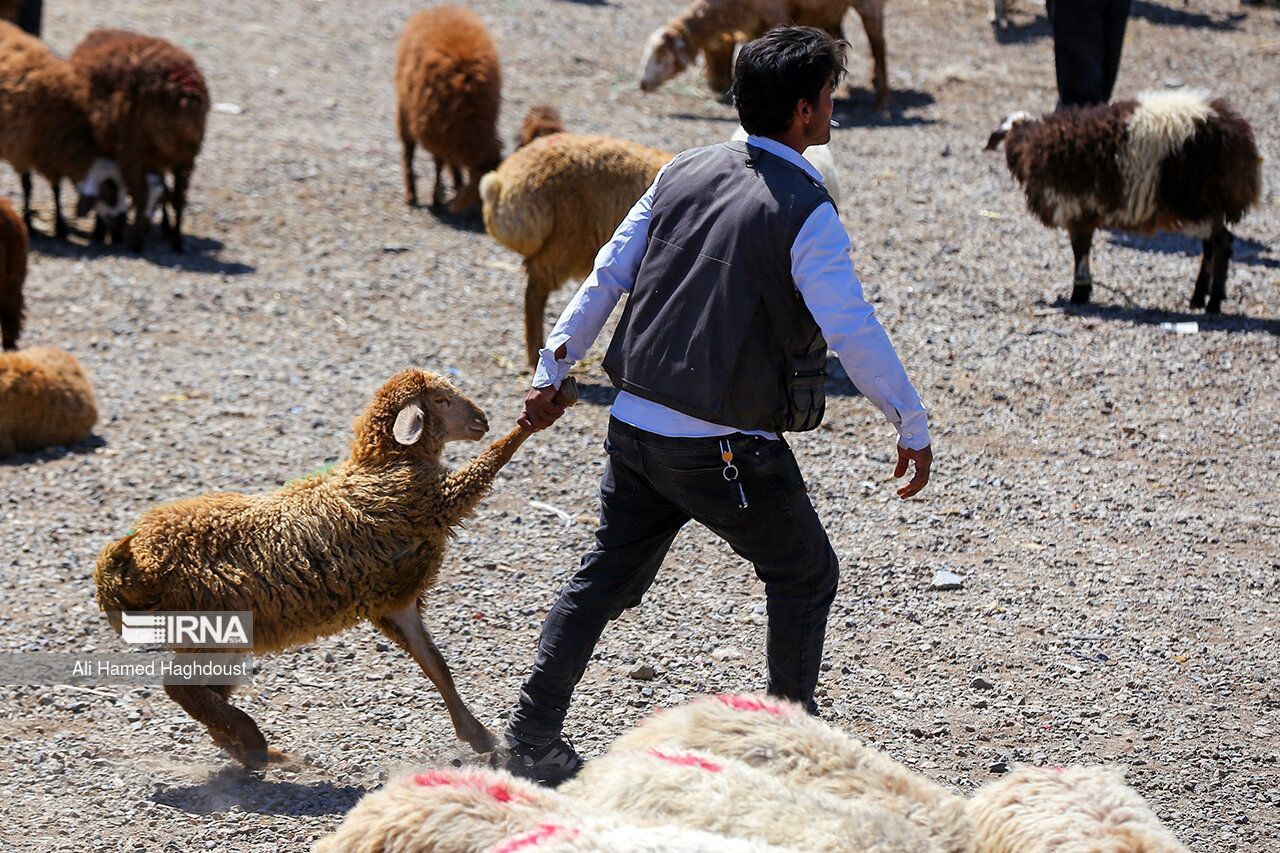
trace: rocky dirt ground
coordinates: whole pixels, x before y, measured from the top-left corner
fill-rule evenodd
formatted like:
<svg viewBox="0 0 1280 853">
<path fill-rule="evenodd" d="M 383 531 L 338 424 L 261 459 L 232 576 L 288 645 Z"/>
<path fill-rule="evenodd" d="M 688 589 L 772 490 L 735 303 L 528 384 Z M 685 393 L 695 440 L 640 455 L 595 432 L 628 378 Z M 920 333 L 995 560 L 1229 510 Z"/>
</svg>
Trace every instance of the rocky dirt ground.
<svg viewBox="0 0 1280 853">
<path fill-rule="evenodd" d="M 1223 0 L 1136 0 L 1117 94 L 1153 87 L 1206 87 L 1231 98 L 1252 121 L 1267 159 L 1264 203 L 1240 225 L 1227 306 L 1219 318 L 1187 313 L 1196 249 L 1183 238 L 1105 237 L 1096 250 L 1097 305 L 1067 308 L 1070 267 L 1067 240 L 1030 220 L 1000 158 L 980 148 L 1005 112 L 1053 107 L 1052 53 L 1042 9 L 1024 0 L 997 39 L 978 0 L 894 0 L 887 15 L 894 108 L 886 117 L 872 111 L 862 30 L 850 15 L 853 77 L 838 105 L 834 145 L 861 277 L 931 410 L 937 463 L 928 491 L 908 503 L 891 495 L 892 432 L 863 399 L 835 395 L 824 428 L 792 441 L 843 562 L 820 695 L 826 719 L 964 793 L 1016 762 L 1121 764 L 1161 817 L 1195 850 L 1280 850 L 1280 649 L 1277 645 L 1280 316 L 1280 11 Z M 524 385 L 519 259 L 479 232 L 402 204 L 391 75 L 397 33 L 416 3 L 291 0 L 269 3 L 49 2 L 45 35 L 65 53 L 93 26 L 121 25 L 174 39 L 198 56 L 216 100 L 241 109 L 213 114 L 191 194 L 188 255 L 153 245 L 145 255 L 34 238 L 25 343 L 62 345 L 81 358 L 96 382 L 103 416 L 89 444 L 5 461 L 0 471 L 0 644 L 5 652 L 118 648 L 94 606 L 90 573 L 97 550 L 152 504 L 212 490 L 264 491 L 344 455 L 351 422 L 379 382 L 409 364 L 448 373 L 502 425 L 515 416 Z M 365 627 L 266 660 L 240 702 L 299 764 L 255 777 L 241 771 L 157 688 L 0 687 L 0 841 L 14 850 L 300 850 L 336 825 L 359 797 L 396 771 L 461 756 L 435 690 L 407 658 Z M 426 615 L 476 713 L 499 726 L 530 663 L 542 616 L 590 538 L 609 394 L 597 369 L 586 369 L 587 402 L 525 446 L 454 547 Z M 533 102 L 558 103 L 572 129 L 608 133 L 675 150 L 727 138 L 734 116 L 688 73 L 651 97 L 637 91 L 636 71 L 645 35 L 684 5 L 682 0 L 482 0 L 473 3 L 501 42 L 505 72 L 504 139 Z M 748 568 L 701 528 L 682 534 L 646 603 L 609 629 L 579 693 L 569 730 L 589 754 L 654 709 L 702 692 L 762 687 L 763 594 Z M 965 576 L 961 590 L 930 590 L 940 568 Z M 18 199 L 17 179 L 4 168 L 0 190 Z M 1191 321 L 1195 334 L 1174 334 L 1162 324 Z"/>
</svg>

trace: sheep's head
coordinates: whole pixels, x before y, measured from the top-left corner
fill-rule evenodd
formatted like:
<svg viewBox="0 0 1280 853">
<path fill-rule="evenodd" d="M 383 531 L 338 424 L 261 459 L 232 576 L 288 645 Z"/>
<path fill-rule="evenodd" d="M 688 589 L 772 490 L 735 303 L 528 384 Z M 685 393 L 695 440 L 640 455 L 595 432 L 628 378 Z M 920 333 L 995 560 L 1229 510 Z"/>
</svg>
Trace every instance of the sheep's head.
<svg viewBox="0 0 1280 853">
<path fill-rule="evenodd" d="M 94 160 L 87 175 L 77 185 L 78 198 L 76 208 L 76 216 L 83 216 L 96 209 L 100 215 L 110 218 L 123 214 L 128 209 L 128 200 L 125 192 L 122 174 L 116 162 L 111 158 L 100 157 Z"/>
<path fill-rule="evenodd" d="M 994 132 L 990 136 L 984 150 L 989 151 L 996 150 L 1014 126 L 1021 123 L 1033 121 L 1033 117 L 1028 113 L 1020 111 L 1012 113 L 1005 117 L 1000 127 Z"/>
<path fill-rule="evenodd" d="M 680 27 L 674 24 L 669 24 L 654 31 L 647 40 L 641 73 L 640 88 L 646 93 L 654 91 L 664 83 L 691 65 L 697 53 L 689 44 L 688 34 Z"/>
<path fill-rule="evenodd" d="M 370 404 L 355 424 L 352 457 L 358 461 L 378 457 L 417 455 L 437 458 L 444 443 L 461 440 L 477 441 L 489 430 L 485 413 L 447 380 L 433 373 L 416 369 L 399 372 L 379 388 Z"/>
<path fill-rule="evenodd" d="M 565 128 L 558 110 L 553 105 L 541 104 L 530 108 L 523 121 L 516 143 L 517 148 L 523 147 L 538 138 L 564 132 Z"/>
</svg>

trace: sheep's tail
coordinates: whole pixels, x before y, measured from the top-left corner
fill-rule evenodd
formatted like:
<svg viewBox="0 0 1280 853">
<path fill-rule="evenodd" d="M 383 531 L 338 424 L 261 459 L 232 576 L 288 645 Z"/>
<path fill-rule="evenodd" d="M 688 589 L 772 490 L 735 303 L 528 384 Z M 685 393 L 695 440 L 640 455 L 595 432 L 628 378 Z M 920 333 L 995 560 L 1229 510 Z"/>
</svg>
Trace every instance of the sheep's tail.
<svg viewBox="0 0 1280 853">
<path fill-rule="evenodd" d="M 1226 177 L 1221 186 L 1223 212 L 1228 223 L 1238 222 L 1246 212 L 1259 202 L 1262 192 L 1262 158 L 1257 148 L 1252 126 L 1223 99 L 1216 99 L 1209 104 L 1217 116 L 1216 124 L 1220 129 L 1220 139 L 1211 143 L 1222 158 L 1222 174 Z"/>
<path fill-rule="evenodd" d="M 489 234 L 501 244 L 527 258 L 537 252 L 548 238 L 553 224 L 551 214 L 535 193 L 524 193 L 520 181 L 512 181 L 510 175 L 505 177 L 500 169 L 483 175 L 480 184 L 484 223 Z"/>
<path fill-rule="evenodd" d="M 99 555 L 92 574 L 96 587 L 96 599 L 101 610 L 108 613 L 154 609 L 149 595 L 145 589 L 138 589 L 141 575 L 132 551 L 132 544 L 135 534 L 131 533 L 106 545 Z M 114 618 L 111 625 L 115 630 L 120 631 L 119 623 Z"/>
</svg>

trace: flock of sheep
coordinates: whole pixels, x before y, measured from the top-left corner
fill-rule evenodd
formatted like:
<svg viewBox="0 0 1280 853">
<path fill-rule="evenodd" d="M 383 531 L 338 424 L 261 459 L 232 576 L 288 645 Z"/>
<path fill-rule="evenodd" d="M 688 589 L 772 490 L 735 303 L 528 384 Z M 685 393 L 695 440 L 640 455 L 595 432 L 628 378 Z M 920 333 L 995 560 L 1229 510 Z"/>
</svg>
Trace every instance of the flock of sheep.
<svg viewBox="0 0 1280 853">
<path fill-rule="evenodd" d="M 659 712 L 619 738 L 608 751 L 553 793 L 503 773 L 473 768 L 409 774 L 362 799 L 335 832 L 315 845 L 318 853 L 374 853 L 381 850 L 569 853 L 573 851 L 775 853 L 797 849 L 855 853 L 1046 853 L 1050 851 L 1111 851 L 1115 853 L 1182 853 L 1186 851 L 1117 772 L 1100 767 L 1021 767 L 980 789 L 967 801 L 791 704 L 768 697 L 719 694 Z"/>
<path fill-rule="evenodd" d="M 659 716 L 622 740 L 562 793 L 544 792 L 489 772 L 425 774 L 366 798 L 331 840 L 328 850 L 666 849 L 1035 850 L 1056 820 L 1069 833 L 1135 833 L 1127 850 L 1182 850 L 1119 778 L 1095 771 L 1020 771 L 982 791 L 968 803 L 791 708 L 755 700 L 705 701 Z M 420 598 L 436 579 L 452 529 L 471 512 L 528 434 L 517 428 L 455 473 L 440 463 L 444 442 L 481 439 L 489 427 L 483 413 L 441 377 L 410 369 L 385 382 L 356 423 L 348 461 L 268 495 L 211 494 L 151 510 L 130 534 L 104 547 L 93 574 L 102 610 L 253 610 L 255 653 L 284 650 L 368 620 L 411 655 L 441 692 L 458 736 L 480 753 L 492 749 L 495 740 L 464 704 L 418 612 Z M 78 186 L 77 215 L 96 214 L 93 238 L 121 240 L 132 207 L 131 247 L 141 252 L 156 214 L 174 250 L 181 251 L 186 188 L 202 141 L 210 99 L 193 57 L 162 39 L 109 29 L 90 33 L 66 62 L 10 24 L 0 23 L 0 155 L 22 175 L 23 217 L 0 199 L 0 323 L 5 351 L 0 357 L 0 455 L 83 440 L 98 417 L 92 386 L 74 357 L 52 346 L 19 350 L 33 170 L 51 183 L 55 202 L 53 237 L 66 236 L 58 189 L 64 177 Z M 395 79 L 405 201 L 418 204 L 414 154 L 420 147 L 433 158 L 432 210 L 443 210 L 449 173 L 454 215 L 482 215 L 487 232 L 524 259 L 526 347 L 532 365 L 541 346 L 546 299 L 563 281 L 588 275 L 596 252 L 672 154 L 613 137 L 567 133 L 554 107 L 538 106 L 526 117 L 515 152 L 504 159 L 497 129 L 502 77 L 497 47 L 480 18 L 466 9 L 440 6 L 412 16 L 399 43 Z M 1067 229 L 1075 252 L 1072 302 L 1089 301 L 1089 241 L 1098 227 L 1180 230 L 1205 240 L 1192 305 L 1221 310 L 1234 223 L 1260 198 L 1260 161 L 1249 124 L 1226 103 L 1198 93 L 1164 93 L 1087 111 L 1007 118 L 988 145 L 1005 145 L 1009 169 L 1025 188 L 1029 210 L 1048 226 Z M 784 21 L 811 24 L 840 36 L 846 10 L 857 10 L 871 42 L 877 100 L 888 102 L 882 0 L 693 0 L 690 8 L 653 33 L 645 49 L 640 85 L 649 92 L 703 56 L 707 82 L 719 94 L 728 85 L 734 46 Z M 170 686 L 165 689 L 232 757 L 253 768 L 280 758 L 249 715 L 229 703 L 229 687 Z M 808 151 L 836 195 L 838 180 L 828 152 Z"/>
</svg>

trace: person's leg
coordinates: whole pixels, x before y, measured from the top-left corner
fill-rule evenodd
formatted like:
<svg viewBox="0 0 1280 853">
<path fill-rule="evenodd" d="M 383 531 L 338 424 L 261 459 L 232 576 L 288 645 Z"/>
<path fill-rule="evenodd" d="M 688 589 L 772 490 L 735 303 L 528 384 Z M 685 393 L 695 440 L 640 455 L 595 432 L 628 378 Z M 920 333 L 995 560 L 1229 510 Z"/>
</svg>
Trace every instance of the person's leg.
<svg viewBox="0 0 1280 853">
<path fill-rule="evenodd" d="M 726 480 L 718 443 L 708 444 L 702 454 L 652 452 L 652 457 L 663 470 L 661 477 L 655 470 L 652 480 L 694 518 L 728 542 L 736 553 L 753 563 L 758 576 L 765 584 L 768 613 L 768 693 L 803 703 L 812 712 L 817 710 L 813 700 L 824 642 L 827 616 L 835 595 L 838 581 L 838 562 L 827 535 L 809 499 L 804 481 L 789 447 L 783 442 L 740 436 L 729 440 L 738 480 Z"/>
<path fill-rule="evenodd" d="M 17 23 L 20 28 L 31 35 L 39 37 L 41 33 L 42 13 L 42 0 L 23 0 L 18 14 Z"/>
<path fill-rule="evenodd" d="M 611 425 L 608 445 L 609 455 L 602 480 L 600 521 L 592 550 L 583 557 L 579 572 L 567 583 L 544 623 L 534 666 L 521 691 L 507 734 L 520 742 L 537 746 L 558 738 L 573 692 L 607 622 L 641 601 L 677 533 L 689 516 L 653 489 L 644 474 L 633 437 L 618 433 Z"/>
<path fill-rule="evenodd" d="M 1104 63 L 1105 35 L 1103 23 L 1104 0 L 1056 0 L 1048 10 L 1053 30 L 1056 77 L 1058 86 L 1060 106 L 1085 105 L 1105 102 L 1107 93 L 1104 83 Z"/>
<path fill-rule="evenodd" d="M 1130 12 L 1131 0 L 1109 0 L 1104 15 L 1105 38 L 1103 60 L 1102 90 L 1106 101 L 1110 101 L 1119 69 L 1123 47 L 1127 22 Z"/>
</svg>

